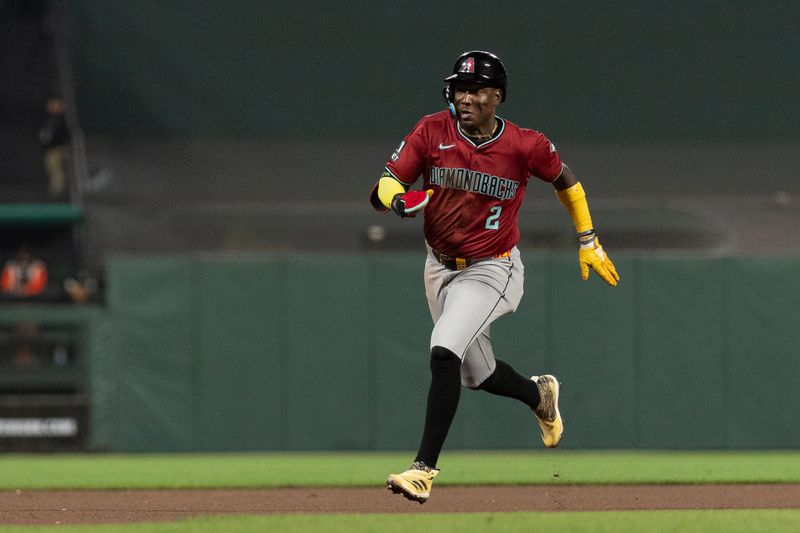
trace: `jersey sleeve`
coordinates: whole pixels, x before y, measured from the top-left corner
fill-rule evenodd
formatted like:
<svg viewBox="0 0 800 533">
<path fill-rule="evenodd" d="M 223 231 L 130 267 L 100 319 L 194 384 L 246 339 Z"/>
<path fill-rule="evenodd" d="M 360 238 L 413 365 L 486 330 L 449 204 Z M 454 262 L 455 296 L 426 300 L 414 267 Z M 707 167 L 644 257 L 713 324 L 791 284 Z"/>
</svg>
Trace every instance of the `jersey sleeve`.
<svg viewBox="0 0 800 533">
<path fill-rule="evenodd" d="M 424 171 L 426 167 L 427 153 L 427 137 L 424 119 L 422 119 L 408 135 L 403 140 L 393 153 L 386 165 L 386 169 L 398 180 L 405 185 L 409 186 L 413 184 Z"/>
<path fill-rule="evenodd" d="M 529 169 L 531 174 L 544 181 L 549 182 L 555 181 L 562 173 L 562 162 L 559 154 L 554 144 L 543 134 L 537 133 L 534 138 L 529 153 Z"/>
</svg>

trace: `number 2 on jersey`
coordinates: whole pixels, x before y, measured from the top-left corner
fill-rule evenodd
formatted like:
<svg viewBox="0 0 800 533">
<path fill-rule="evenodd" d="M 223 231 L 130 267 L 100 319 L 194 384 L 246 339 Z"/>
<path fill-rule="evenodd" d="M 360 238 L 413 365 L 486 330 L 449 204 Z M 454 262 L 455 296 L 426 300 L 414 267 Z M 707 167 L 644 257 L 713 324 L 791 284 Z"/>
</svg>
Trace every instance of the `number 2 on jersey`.
<svg viewBox="0 0 800 533">
<path fill-rule="evenodd" d="M 502 210 L 502 206 L 495 206 L 490 209 L 490 213 L 492 213 L 486 220 L 485 228 L 491 230 L 495 230 L 499 229 L 499 218 L 501 214 Z"/>
</svg>

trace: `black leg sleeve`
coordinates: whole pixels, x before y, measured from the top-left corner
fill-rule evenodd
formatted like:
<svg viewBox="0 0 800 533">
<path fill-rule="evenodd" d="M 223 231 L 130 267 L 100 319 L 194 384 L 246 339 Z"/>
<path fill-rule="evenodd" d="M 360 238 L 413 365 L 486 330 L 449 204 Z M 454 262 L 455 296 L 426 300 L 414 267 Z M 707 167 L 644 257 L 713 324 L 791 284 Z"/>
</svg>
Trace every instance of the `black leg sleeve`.
<svg viewBox="0 0 800 533">
<path fill-rule="evenodd" d="M 432 349 L 430 365 L 431 371 L 431 381 L 428 395 L 425 425 L 418 454 L 415 460 L 420 460 L 430 467 L 435 468 L 438 459 L 458 406 L 461 385 L 460 378 L 460 372 L 461 360 L 452 352 L 444 348 L 437 346 Z"/>
<path fill-rule="evenodd" d="M 519 400 L 534 409 L 538 406 L 540 399 L 538 389 L 535 383 L 528 378 L 521 375 L 507 363 L 498 359 L 495 371 L 482 383 L 476 388 L 493 394 L 513 398 Z"/>
</svg>

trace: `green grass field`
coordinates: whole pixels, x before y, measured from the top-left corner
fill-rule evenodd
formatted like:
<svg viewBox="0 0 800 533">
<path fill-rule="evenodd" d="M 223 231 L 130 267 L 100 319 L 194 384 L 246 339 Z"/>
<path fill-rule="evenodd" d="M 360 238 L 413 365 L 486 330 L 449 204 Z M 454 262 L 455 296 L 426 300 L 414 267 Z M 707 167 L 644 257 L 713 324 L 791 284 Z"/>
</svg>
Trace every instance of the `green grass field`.
<svg viewBox="0 0 800 533">
<path fill-rule="evenodd" d="M 138 455 L 0 455 L 0 489 L 225 488 L 252 488 L 298 486 L 372 486 L 383 481 L 389 471 L 406 468 L 413 457 L 411 453 L 345 453 L 182 454 Z M 526 484 L 728 483 L 759 483 L 800 482 L 800 451 L 732 452 L 651 452 L 633 451 L 583 452 L 542 450 L 530 452 L 452 452 L 444 454 L 438 466 L 443 470 L 436 485 Z"/>
<path fill-rule="evenodd" d="M 24 489 L 252 488 L 298 486 L 381 486 L 387 472 L 407 467 L 410 453 L 305 453 L 138 455 L 0 455 L 0 488 L 4 490 Z M 514 513 L 423 515 L 337 515 L 333 514 L 205 517 L 170 523 L 91 526 L 0 526 L 0 532 L 18 531 L 161 532 L 184 531 L 208 532 L 303 531 L 405 531 L 410 528 L 433 531 L 460 531 L 467 527 L 474 531 L 528 531 L 553 526 L 561 533 L 572 531 L 797 531 L 800 527 L 800 501 L 797 510 L 682 511 L 547 513 Z M 736 452 L 580 452 L 543 450 L 532 452 L 449 452 L 442 457 L 437 485 L 512 484 L 747 483 L 800 483 L 800 451 Z"/>
<path fill-rule="evenodd" d="M 545 513 L 499 513 L 404 515 L 383 514 L 231 516 L 191 519 L 179 522 L 92 526 L 32 526 L 0 527 L 1 532 L 37 533 L 41 532 L 138 533 L 175 533 L 182 532 L 201 533 L 312 532 L 338 532 L 345 533 L 378 531 L 387 532 L 429 531 L 437 533 L 512 532 L 555 531 L 559 533 L 588 532 L 613 533 L 641 532 L 654 533 L 678 532 L 687 533 L 709 533 L 714 532 L 737 533 L 796 532 L 800 523 L 800 511 L 791 510 L 688 511 Z"/>
</svg>

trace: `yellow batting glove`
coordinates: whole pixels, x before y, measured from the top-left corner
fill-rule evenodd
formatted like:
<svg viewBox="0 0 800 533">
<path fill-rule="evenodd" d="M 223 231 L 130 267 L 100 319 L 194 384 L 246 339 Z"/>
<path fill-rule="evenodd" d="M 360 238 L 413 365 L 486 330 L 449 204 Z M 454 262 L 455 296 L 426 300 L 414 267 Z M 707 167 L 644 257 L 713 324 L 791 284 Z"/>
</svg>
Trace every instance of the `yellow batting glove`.
<svg viewBox="0 0 800 533">
<path fill-rule="evenodd" d="M 592 233 L 589 235 L 582 235 L 580 239 L 579 258 L 582 279 L 587 280 L 589 276 L 589 271 L 590 267 L 607 283 L 612 286 L 616 286 L 620 278 L 612 262 L 605 253 L 596 236 Z"/>
</svg>

